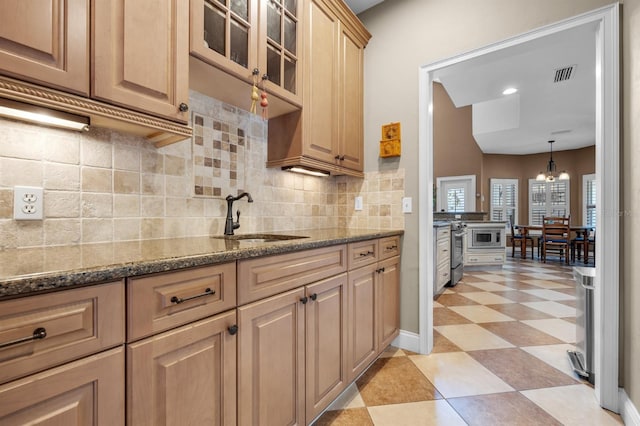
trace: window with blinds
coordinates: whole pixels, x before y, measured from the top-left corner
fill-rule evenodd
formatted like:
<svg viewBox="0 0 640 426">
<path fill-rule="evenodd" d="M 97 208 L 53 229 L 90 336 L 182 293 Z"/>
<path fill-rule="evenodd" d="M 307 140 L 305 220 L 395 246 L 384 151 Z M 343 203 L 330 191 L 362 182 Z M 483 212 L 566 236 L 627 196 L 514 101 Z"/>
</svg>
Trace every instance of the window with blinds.
<svg viewBox="0 0 640 426">
<path fill-rule="evenodd" d="M 512 224 L 517 224 L 518 218 L 518 179 L 500 179 L 492 178 L 490 181 L 490 218 L 494 221 L 506 221 Z"/>
<path fill-rule="evenodd" d="M 590 174 L 586 175 L 583 175 L 583 222 L 584 226 L 595 227 L 596 225 L 596 181 L 595 174 Z"/>
<path fill-rule="evenodd" d="M 570 213 L 570 187 L 569 180 L 557 180 L 553 182 L 541 182 L 534 179 L 529 179 L 529 224 L 541 226 L 545 216 L 568 216 Z"/>
<path fill-rule="evenodd" d="M 447 212 L 465 212 L 465 190 L 462 186 L 458 188 L 447 188 Z"/>
</svg>

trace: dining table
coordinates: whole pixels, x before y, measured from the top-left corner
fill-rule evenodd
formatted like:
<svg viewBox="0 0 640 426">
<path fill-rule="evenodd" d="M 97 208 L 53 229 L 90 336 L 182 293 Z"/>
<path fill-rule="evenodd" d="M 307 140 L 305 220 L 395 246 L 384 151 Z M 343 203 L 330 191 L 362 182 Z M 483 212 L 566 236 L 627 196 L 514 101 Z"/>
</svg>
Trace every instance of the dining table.
<svg viewBox="0 0 640 426">
<path fill-rule="evenodd" d="M 570 231 L 576 234 L 576 238 L 584 237 L 581 242 L 583 246 L 584 252 L 584 264 L 588 263 L 588 251 L 589 237 L 592 231 L 595 231 L 595 228 L 591 226 L 575 225 L 570 225 Z M 524 250 L 526 243 L 526 237 L 530 236 L 534 237 L 537 234 L 531 234 L 530 231 L 543 231 L 543 225 L 534 225 L 528 224 L 526 225 L 514 225 L 514 229 L 518 229 L 523 237 L 520 241 L 521 246 L 520 250 L 522 259 L 526 258 L 526 251 Z M 540 243 L 538 240 L 538 250 L 540 254 Z"/>
</svg>

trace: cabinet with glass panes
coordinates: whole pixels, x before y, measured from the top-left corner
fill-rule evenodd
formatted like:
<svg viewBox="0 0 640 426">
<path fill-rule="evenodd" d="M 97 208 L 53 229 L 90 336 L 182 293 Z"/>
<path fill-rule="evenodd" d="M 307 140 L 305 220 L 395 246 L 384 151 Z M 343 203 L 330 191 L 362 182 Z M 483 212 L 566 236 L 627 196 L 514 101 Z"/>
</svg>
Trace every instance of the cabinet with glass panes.
<svg viewBox="0 0 640 426">
<path fill-rule="evenodd" d="M 268 93 L 298 107 L 301 105 L 301 51 L 302 3 L 307 0 L 191 0 L 191 32 L 190 53 L 195 57 L 230 74 L 250 85 L 254 80 L 253 74 L 256 69 L 260 88 L 264 87 Z"/>
</svg>

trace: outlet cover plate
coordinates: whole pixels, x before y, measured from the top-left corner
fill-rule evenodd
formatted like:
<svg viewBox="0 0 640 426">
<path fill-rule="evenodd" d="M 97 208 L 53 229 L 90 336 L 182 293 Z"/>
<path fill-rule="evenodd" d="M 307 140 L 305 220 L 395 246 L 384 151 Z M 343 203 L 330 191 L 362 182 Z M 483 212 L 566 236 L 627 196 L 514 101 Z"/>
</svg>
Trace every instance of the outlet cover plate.
<svg viewBox="0 0 640 426">
<path fill-rule="evenodd" d="M 43 188 L 37 187 L 30 187 L 16 186 L 14 189 L 14 220 L 43 220 Z"/>
<path fill-rule="evenodd" d="M 357 211 L 362 211 L 363 209 L 363 197 L 361 196 L 357 196 L 355 197 L 355 201 L 354 210 Z"/>
<path fill-rule="evenodd" d="M 405 213 L 412 213 L 412 198 L 410 197 L 403 197 L 402 200 L 402 212 Z"/>
</svg>

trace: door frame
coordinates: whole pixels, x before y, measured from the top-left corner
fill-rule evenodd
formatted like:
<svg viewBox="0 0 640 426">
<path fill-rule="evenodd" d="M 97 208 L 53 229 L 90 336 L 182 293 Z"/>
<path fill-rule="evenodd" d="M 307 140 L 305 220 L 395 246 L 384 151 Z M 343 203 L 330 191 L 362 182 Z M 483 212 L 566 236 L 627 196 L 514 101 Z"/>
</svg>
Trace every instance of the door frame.
<svg viewBox="0 0 640 426">
<path fill-rule="evenodd" d="M 594 304 L 595 354 L 594 366 L 596 379 L 595 394 L 600 406 L 618 413 L 619 292 L 620 194 L 619 154 L 620 150 L 620 106 L 619 102 L 620 56 L 619 48 L 620 8 L 618 2 L 610 5 L 554 23 L 494 44 L 419 67 L 419 212 L 419 352 L 430 353 L 433 347 L 433 216 L 432 212 L 433 186 L 433 86 L 434 72 L 445 67 L 540 38 L 584 25 L 595 24 L 596 74 L 596 189 L 599 199 L 596 208 L 598 235 L 607 237 L 599 239 L 595 249 L 596 268 Z"/>
</svg>

